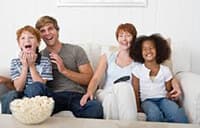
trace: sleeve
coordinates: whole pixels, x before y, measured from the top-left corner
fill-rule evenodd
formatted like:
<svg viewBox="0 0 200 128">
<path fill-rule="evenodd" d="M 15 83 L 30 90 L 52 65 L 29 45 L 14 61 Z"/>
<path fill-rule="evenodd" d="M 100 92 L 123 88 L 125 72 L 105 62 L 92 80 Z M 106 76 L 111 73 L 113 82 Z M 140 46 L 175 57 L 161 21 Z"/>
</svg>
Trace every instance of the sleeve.
<svg viewBox="0 0 200 128">
<path fill-rule="evenodd" d="M 106 45 L 108 46 L 104 45 L 106 46 L 102 46 L 101 53 L 101 55 L 105 55 L 107 58 L 108 61 L 110 57 L 113 58 L 110 56 L 113 56 L 113 54 L 117 54 L 118 52 L 118 47 L 113 45 Z"/>
<path fill-rule="evenodd" d="M 76 61 L 78 66 L 85 64 L 88 64 L 89 62 L 89 60 L 86 53 L 82 47 L 78 46 L 76 46 L 76 51 L 75 49 L 76 54 L 75 52 L 76 57 Z"/>
<path fill-rule="evenodd" d="M 131 69 L 133 70 L 131 71 L 134 76 L 138 78 L 140 78 L 140 71 L 139 73 L 140 69 L 139 70 L 140 66 L 140 65 L 136 63 L 135 62 L 135 66 Z"/>
<path fill-rule="evenodd" d="M 165 66 L 164 67 L 164 72 L 165 76 L 164 74 L 165 78 L 164 78 L 166 82 L 172 79 L 172 77 L 173 77 L 171 72 L 169 68 Z"/>
<path fill-rule="evenodd" d="M 52 80 L 53 80 L 52 69 L 52 65 L 49 58 L 46 57 L 43 65 L 41 75 L 43 79 Z"/>
<path fill-rule="evenodd" d="M 14 80 L 20 76 L 21 71 L 20 66 L 20 62 L 17 61 L 17 59 L 13 59 L 11 60 L 10 73 L 11 79 Z"/>
</svg>

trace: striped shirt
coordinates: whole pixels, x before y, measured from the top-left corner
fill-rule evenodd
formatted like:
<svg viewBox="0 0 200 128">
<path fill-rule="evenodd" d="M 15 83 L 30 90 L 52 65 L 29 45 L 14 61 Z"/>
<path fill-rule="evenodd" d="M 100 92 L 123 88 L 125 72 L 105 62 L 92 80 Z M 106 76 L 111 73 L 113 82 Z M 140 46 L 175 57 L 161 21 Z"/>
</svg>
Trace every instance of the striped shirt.
<svg viewBox="0 0 200 128">
<path fill-rule="evenodd" d="M 41 56 L 40 62 L 38 65 L 36 62 L 36 69 L 42 78 L 43 79 L 49 80 L 53 80 L 52 71 L 52 66 L 50 61 L 48 57 Z M 13 80 L 17 79 L 20 75 L 22 70 L 22 64 L 19 58 L 15 58 L 17 59 L 12 59 L 11 64 L 10 73 L 12 81 Z M 25 86 L 27 86 L 33 83 L 33 82 L 30 71 L 28 70 L 27 76 L 25 84 Z"/>
</svg>

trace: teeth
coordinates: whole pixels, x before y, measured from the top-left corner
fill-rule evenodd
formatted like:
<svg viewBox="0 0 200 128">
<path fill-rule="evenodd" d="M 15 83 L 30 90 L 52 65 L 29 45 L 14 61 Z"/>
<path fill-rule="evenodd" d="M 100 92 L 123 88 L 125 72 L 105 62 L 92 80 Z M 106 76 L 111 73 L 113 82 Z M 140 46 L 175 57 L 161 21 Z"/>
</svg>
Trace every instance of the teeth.
<svg viewBox="0 0 200 128">
<path fill-rule="evenodd" d="M 45 39 L 49 40 L 52 40 L 54 38 L 52 37 L 50 37 Z"/>
<path fill-rule="evenodd" d="M 29 45 L 26 45 L 25 48 L 31 48 L 33 46 Z"/>
</svg>

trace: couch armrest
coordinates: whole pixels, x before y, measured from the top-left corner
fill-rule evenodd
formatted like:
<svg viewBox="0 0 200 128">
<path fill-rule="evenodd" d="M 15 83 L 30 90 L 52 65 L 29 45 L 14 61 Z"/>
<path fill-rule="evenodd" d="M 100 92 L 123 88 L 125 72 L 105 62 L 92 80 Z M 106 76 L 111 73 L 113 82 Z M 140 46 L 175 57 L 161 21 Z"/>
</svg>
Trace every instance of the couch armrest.
<svg viewBox="0 0 200 128">
<path fill-rule="evenodd" d="M 176 77 L 180 82 L 182 91 L 183 91 L 183 95 L 182 100 L 183 106 L 188 117 L 190 122 L 193 123 L 200 123 L 200 75 L 190 72 L 181 72 L 177 74 Z"/>
</svg>

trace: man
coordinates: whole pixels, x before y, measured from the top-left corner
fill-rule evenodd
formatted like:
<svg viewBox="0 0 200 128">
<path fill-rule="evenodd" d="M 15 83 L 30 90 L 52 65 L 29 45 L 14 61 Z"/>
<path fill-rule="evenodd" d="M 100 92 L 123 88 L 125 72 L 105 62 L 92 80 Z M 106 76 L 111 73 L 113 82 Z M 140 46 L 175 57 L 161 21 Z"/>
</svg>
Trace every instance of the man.
<svg viewBox="0 0 200 128">
<path fill-rule="evenodd" d="M 76 117 L 95 118 L 103 118 L 103 109 L 100 103 L 95 100 L 90 100 L 86 105 L 82 106 L 80 104 L 80 100 L 83 95 L 92 76 L 93 72 L 91 66 L 84 50 L 80 47 L 75 45 L 69 44 L 65 44 L 59 41 L 58 36 L 59 38 L 59 27 L 56 20 L 52 17 L 48 16 L 43 16 L 37 21 L 35 26 L 39 31 L 43 40 L 46 44 L 46 48 L 41 51 L 42 55 L 50 58 L 52 63 L 53 73 L 54 80 L 48 82 L 47 85 L 53 92 L 49 94 L 53 97 L 54 101 L 55 99 L 55 104 L 54 113 L 64 110 L 71 110 Z"/>
</svg>

